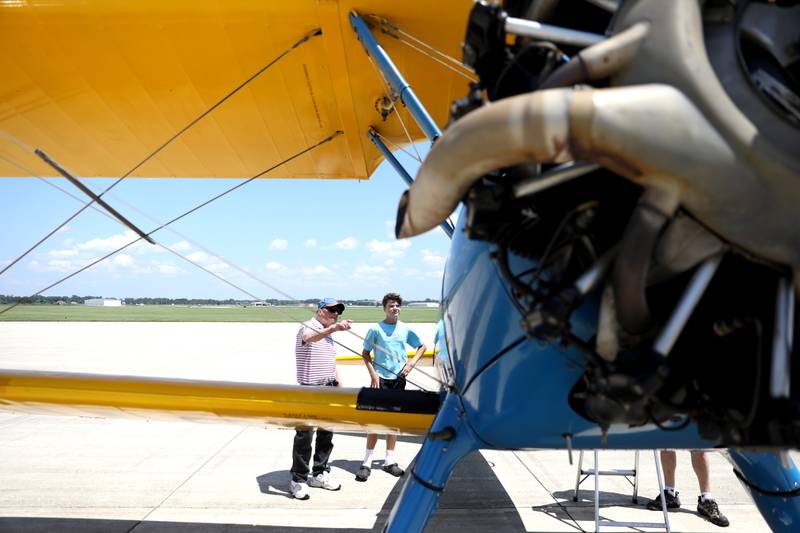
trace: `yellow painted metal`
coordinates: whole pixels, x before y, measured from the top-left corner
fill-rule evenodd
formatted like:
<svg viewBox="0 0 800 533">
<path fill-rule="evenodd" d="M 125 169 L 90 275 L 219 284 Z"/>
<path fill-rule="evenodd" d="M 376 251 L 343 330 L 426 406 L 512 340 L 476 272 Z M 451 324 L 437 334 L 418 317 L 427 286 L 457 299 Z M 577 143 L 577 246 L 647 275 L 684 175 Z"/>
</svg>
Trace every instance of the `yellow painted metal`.
<svg viewBox="0 0 800 533">
<path fill-rule="evenodd" d="M 336 358 L 337 362 L 350 361 L 362 361 L 363 359 L 361 355 L 351 354 L 347 354 L 345 355 L 337 355 Z M 424 352 L 422 358 L 433 358 L 433 351 L 429 350 Z M 408 359 L 414 356 L 416 352 L 414 351 L 408 351 L 406 354 Z"/>
<path fill-rule="evenodd" d="M 394 145 L 408 144 L 399 118 L 405 122 L 414 141 L 424 138 L 405 109 L 382 120 L 374 104 L 386 91 L 349 25 L 348 13 L 376 14 L 451 56 L 457 57 L 472 0 L 361 0 L 310 0 L 274 1 L 252 0 L 81 0 L 0 0 L 0 176 L 54 175 L 54 171 L 36 158 L 27 147 L 41 148 L 78 176 L 119 177 L 204 111 L 316 27 L 323 33 L 302 44 L 238 92 L 135 172 L 136 177 L 250 177 L 339 130 L 345 134 L 265 176 L 276 178 L 368 178 L 381 159 L 365 135 L 372 125 Z M 439 125 L 444 125 L 450 100 L 465 95 L 468 81 L 390 36 L 374 32 Z"/>
<path fill-rule="evenodd" d="M 336 430 L 351 430 L 424 435 L 433 420 L 432 415 L 356 410 L 356 401 L 359 389 L 331 387 L 313 387 L 164 379 L 23 371 L 1 371 L 0 376 L 0 410 L 8 412 L 113 417 L 134 417 L 150 419 L 202 422 L 225 422 L 249 425 L 292 427 L 318 426 Z"/>
</svg>

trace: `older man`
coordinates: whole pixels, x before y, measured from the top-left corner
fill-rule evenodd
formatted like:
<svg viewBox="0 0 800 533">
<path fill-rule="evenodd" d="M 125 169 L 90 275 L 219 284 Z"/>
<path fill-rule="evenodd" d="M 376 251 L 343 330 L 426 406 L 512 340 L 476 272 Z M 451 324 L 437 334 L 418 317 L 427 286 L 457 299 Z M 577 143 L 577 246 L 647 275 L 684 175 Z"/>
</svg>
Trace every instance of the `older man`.
<svg viewBox="0 0 800 533">
<path fill-rule="evenodd" d="M 331 298 L 325 298 L 319 301 L 316 316 L 303 324 L 297 333 L 295 350 L 296 358 L 296 375 L 298 384 L 316 386 L 340 386 L 336 366 L 336 350 L 331 334 L 337 331 L 343 331 L 351 328 L 351 320 L 337 321 L 346 308 L 343 304 Z M 293 445 L 290 490 L 293 497 L 300 500 L 309 500 L 308 486 L 330 490 L 339 490 L 342 486 L 329 475 L 330 470 L 328 463 L 333 447 L 331 432 L 317 427 L 313 468 L 309 476 L 314 428 L 297 429 Z"/>
</svg>

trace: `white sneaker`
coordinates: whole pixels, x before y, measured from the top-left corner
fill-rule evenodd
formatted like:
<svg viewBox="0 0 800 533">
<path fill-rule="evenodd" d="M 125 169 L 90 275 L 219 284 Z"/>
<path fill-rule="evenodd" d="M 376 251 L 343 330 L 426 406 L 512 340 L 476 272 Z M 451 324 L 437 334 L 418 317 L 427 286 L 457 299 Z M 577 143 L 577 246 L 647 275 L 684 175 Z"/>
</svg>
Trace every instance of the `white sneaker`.
<svg viewBox="0 0 800 533">
<path fill-rule="evenodd" d="M 296 482 L 292 480 L 290 483 L 290 492 L 292 496 L 296 499 L 301 500 L 307 500 L 311 497 L 308 492 L 308 484 L 304 482 Z"/>
<path fill-rule="evenodd" d="M 338 491 L 341 487 L 341 483 L 330 476 L 328 472 L 323 472 L 317 475 L 309 477 L 308 484 L 310 487 L 321 488 L 332 491 Z"/>
</svg>

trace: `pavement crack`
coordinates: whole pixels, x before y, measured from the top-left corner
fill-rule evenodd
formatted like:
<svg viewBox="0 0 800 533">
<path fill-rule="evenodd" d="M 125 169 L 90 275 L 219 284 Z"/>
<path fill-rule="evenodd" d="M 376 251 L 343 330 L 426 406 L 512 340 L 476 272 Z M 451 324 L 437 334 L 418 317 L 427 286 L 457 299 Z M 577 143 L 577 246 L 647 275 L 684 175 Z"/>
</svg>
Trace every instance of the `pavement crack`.
<svg viewBox="0 0 800 533">
<path fill-rule="evenodd" d="M 157 510 L 181 488 L 201 470 L 220 454 L 223 450 L 239 437 L 242 433 L 249 428 L 244 427 L 226 442 L 204 462 L 200 465 L 155 506 L 141 519 L 136 522 L 126 533 L 131 533 L 140 525 L 147 520 L 150 515 Z"/>
<path fill-rule="evenodd" d="M 569 526 L 574 526 L 579 531 L 584 532 L 583 528 L 579 525 L 577 521 L 571 514 L 568 508 L 552 495 L 552 493 L 528 466 L 516 452 L 512 452 L 517 459 L 543 489 L 549 494 L 551 498 L 564 514 L 574 523 L 570 525 L 568 521 L 558 517 L 554 517 L 558 520 Z"/>
</svg>

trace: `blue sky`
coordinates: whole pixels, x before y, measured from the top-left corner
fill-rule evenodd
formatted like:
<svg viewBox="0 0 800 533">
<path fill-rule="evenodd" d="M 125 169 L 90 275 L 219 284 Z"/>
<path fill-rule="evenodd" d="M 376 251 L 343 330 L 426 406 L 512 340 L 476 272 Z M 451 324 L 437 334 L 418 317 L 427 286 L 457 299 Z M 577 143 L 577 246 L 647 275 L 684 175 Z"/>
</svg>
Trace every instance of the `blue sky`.
<svg viewBox="0 0 800 533">
<path fill-rule="evenodd" d="M 407 299 L 439 298 L 442 271 L 450 242 L 440 228 L 408 240 L 398 241 L 392 236 L 397 202 L 406 185 L 385 162 L 369 180 L 256 180 L 170 226 L 153 235 L 154 239 L 261 298 L 284 298 L 279 294 L 243 273 L 238 268 L 298 299 L 326 296 L 349 299 L 362 298 L 379 299 L 388 291 L 400 292 Z M 95 295 L 109 297 L 137 297 L 144 296 L 251 299 L 246 295 L 159 247 L 140 242 L 43 294 L 50 295 Z M 0 277 L 0 294 L 29 295 L 135 238 L 133 232 L 92 209 L 88 209 Z M 0 239 L 0 266 L 5 266 L 81 207 L 81 203 L 36 178 L 1 178 L 0 183 L 0 212 L 4 221 Z M 146 179 L 126 179 L 103 198 L 146 232 L 237 183 L 234 179 Z M 47 180 L 79 197 L 81 193 L 63 178 Z M 83 182 L 97 192 L 106 188 L 112 180 L 92 179 Z M 401 153 L 400 159 L 413 176 L 416 172 L 417 162 Z"/>
</svg>

